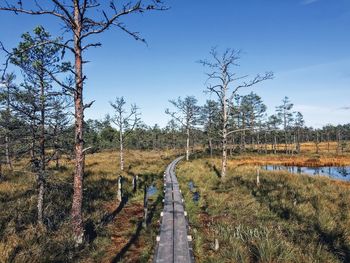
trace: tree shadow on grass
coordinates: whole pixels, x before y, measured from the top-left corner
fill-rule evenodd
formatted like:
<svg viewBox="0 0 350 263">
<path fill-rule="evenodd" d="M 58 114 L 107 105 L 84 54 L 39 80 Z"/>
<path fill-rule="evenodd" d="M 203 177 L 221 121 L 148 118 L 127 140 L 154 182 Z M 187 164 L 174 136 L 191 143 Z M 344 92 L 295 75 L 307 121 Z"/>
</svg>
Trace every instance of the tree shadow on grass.
<svg viewBox="0 0 350 263">
<path fill-rule="evenodd" d="M 135 244 L 139 237 L 143 228 L 143 220 L 142 220 L 138 222 L 137 227 L 134 233 L 131 237 L 127 244 L 122 248 L 111 262 L 113 263 L 118 262 L 120 262 L 133 244 Z M 157 199 L 153 202 L 150 208 L 147 219 L 146 220 L 148 226 L 151 223 L 157 209 L 157 207 L 162 201 L 162 195 L 158 195 Z"/>
<path fill-rule="evenodd" d="M 100 223 L 103 227 L 104 226 L 111 222 L 121 211 L 124 207 L 128 200 L 128 196 L 126 195 L 127 196 L 123 196 L 122 200 L 119 204 L 117 208 L 112 212 L 106 215 L 101 219 Z"/>
<path fill-rule="evenodd" d="M 142 221 L 139 221 L 137 225 L 137 227 L 135 233 L 133 234 L 128 242 L 120 251 L 111 262 L 114 263 L 119 262 L 121 261 L 123 257 L 132 245 L 135 244 L 135 243 L 139 237 L 143 227 L 142 226 Z"/>
<path fill-rule="evenodd" d="M 334 255 L 342 262 L 350 262 L 350 247 L 346 245 L 346 241 L 343 233 L 339 231 L 335 230 L 336 231 L 327 232 L 323 231 L 320 226 L 317 224 L 314 226 L 319 235 L 319 239 L 321 243 L 325 244 L 332 253 Z"/>
</svg>

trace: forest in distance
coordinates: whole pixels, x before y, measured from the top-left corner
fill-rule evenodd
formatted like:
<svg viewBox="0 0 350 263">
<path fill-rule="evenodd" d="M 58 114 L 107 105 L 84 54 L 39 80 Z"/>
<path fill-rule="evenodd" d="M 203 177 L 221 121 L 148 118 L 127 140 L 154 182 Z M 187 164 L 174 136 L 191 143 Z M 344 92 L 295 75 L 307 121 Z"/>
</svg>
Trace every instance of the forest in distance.
<svg viewBox="0 0 350 263">
<path fill-rule="evenodd" d="M 24 30 L 18 33 L 18 41 L 6 41 L 4 35 L 0 38 L 0 262 L 283 262 L 350 262 L 350 121 L 336 122 L 313 127 L 296 106 L 298 102 L 292 90 L 285 89 L 278 105 L 265 102 L 263 89 L 274 83 L 279 72 L 266 71 L 271 65 L 263 65 L 262 73 L 252 74 L 249 65 L 243 64 L 245 53 L 232 47 L 213 46 L 194 63 L 204 82 L 201 89 L 190 89 L 187 94 L 178 93 L 173 97 L 167 98 L 167 107 L 161 109 L 166 125 L 148 125 L 137 102 L 142 95 L 130 100 L 126 89 L 118 87 L 103 108 L 108 114 L 95 119 L 84 116 L 89 108 L 94 110 L 98 89 L 86 90 L 89 76 L 106 71 L 88 71 L 92 49 L 105 49 L 103 35 L 107 35 L 110 42 L 119 42 L 111 33 L 121 31 L 129 41 L 139 42 L 147 48 L 149 44 L 142 34 L 130 28 L 138 27 L 129 20 L 136 16 L 146 19 L 149 15 L 160 21 L 172 10 L 172 2 L 156 0 L 122 1 L 78 0 L 50 0 L 45 3 L 26 1 L 0 0 L 0 23 L 3 14 L 16 25 L 24 17 L 34 17 L 43 24 Z M 311 5 L 321 5 L 318 1 L 301 1 L 299 8 Z M 62 28 L 50 30 L 54 25 Z"/>
</svg>

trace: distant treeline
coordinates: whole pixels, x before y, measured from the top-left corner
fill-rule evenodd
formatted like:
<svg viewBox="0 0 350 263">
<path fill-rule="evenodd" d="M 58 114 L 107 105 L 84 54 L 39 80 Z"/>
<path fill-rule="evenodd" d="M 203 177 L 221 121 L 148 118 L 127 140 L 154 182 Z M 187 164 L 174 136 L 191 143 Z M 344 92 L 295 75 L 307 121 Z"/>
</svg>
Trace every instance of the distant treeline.
<svg viewBox="0 0 350 263">
<path fill-rule="evenodd" d="M 266 149 L 270 153 L 277 149 L 277 145 L 284 145 L 283 149 L 287 141 L 287 153 L 297 152 L 297 143 L 315 143 L 315 149 L 319 143 L 326 142 L 337 142 L 339 154 L 345 150 L 347 143 L 350 139 L 350 124 L 340 125 L 327 125 L 320 129 L 316 129 L 311 127 L 291 125 L 287 127 L 287 138 L 283 128 L 270 129 L 268 121 L 260 124 L 258 129 L 242 131 L 230 136 L 229 142 L 231 150 L 238 152 L 255 150 L 264 153 Z M 163 129 L 159 125 L 149 126 L 141 124 L 131 132 L 125 143 L 126 148 L 130 149 L 149 150 L 183 149 L 186 145 L 186 135 L 183 128 L 177 125 L 174 121 L 170 121 Z M 114 127 L 108 117 L 103 120 L 88 120 L 85 125 L 86 144 L 92 146 L 92 151 L 110 150 L 118 148 L 119 143 L 119 131 Z M 191 131 L 191 139 L 190 144 L 192 148 L 198 147 L 202 147 L 210 151 L 210 145 L 208 137 L 210 132 L 207 127 L 203 126 L 195 128 Z M 219 136 L 216 136 L 212 133 L 211 143 L 214 150 L 221 148 L 221 141 Z M 244 124 L 249 126 L 249 123 Z"/>
<path fill-rule="evenodd" d="M 237 132 L 231 134 L 228 138 L 229 150 L 234 152 L 255 151 L 265 153 L 277 152 L 277 145 L 284 145 L 283 150 L 287 153 L 297 153 L 300 149 L 300 143 L 310 142 L 315 144 L 315 149 L 322 142 L 337 142 L 337 152 L 341 153 L 345 150 L 346 144 L 350 139 L 350 124 L 333 126 L 329 125 L 319 129 L 305 126 L 301 113 L 292 111 L 292 105 L 287 98 L 283 99 L 283 105 L 276 107 L 276 114 L 266 117 L 266 107 L 257 94 L 252 93 L 239 98 L 236 109 L 231 116 L 230 124 L 235 125 Z M 29 118 L 23 115 L 23 109 L 11 106 L 10 115 L 6 114 L 6 109 L 2 110 L 0 115 L 1 133 L 0 141 L 1 147 L 0 154 L 2 164 L 9 164 L 13 158 L 21 158 L 26 157 L 34 163 L 38 158 L 40 150 L 40 140 L 42 134 L 34 118 Z M 184 128 L 177 124 L 176 120 L 172 120 L 163 128 L 157 125 L 151 126 L 141 123 L 130 132 L 124 143 L 127 149 L 152 150 L 180 149 L 186 147 L 186 134 Z M 59 165 L 59 160 L 62 155 L 73 156 L 74 152 L 74 128 L 69 117 L 69 108 L 64 109 L 57 104 L 46 114 L 50 117 L 45 127 L 45 149 L 50 154 L 47 158 Z M 219 109 L 215 101 L 208 101 L 205 105 L 199 108 L 195 125 L 191 130 L 190 143 L 191 148 L 199 147 L 214 151 L 221 148 L 220 134 L 217 127 L 220 127 Z M 87 120 L 84 124 L 85 144 L 90 153 L 105 150 L 118 149 L 120 135 L 118 130 L 113 124 L 111 117 L 107 116 L 102 120 Z M 11 105 L 23 104 L 21 101 L 11 101 Z M 286 112 L 285 104 L 290 104 Z M 209 111 L 212 116 L 207 116 Z M 11 96 L 12 100 L 17 98 Z M 286 118 L 286 125 L 283 124 Z"/>
</svg>

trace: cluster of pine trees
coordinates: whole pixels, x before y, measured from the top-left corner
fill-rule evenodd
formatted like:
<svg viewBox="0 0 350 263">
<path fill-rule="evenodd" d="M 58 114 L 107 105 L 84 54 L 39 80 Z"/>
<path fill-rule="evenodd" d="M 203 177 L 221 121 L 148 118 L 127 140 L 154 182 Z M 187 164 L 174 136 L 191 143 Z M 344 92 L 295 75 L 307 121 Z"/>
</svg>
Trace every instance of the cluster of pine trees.
<svg viewBox="0 0 350 263">
<path fill-rule="evenodd" d="M 295 154 L 299 152 L 301 143 L 312 143 L 316 146 L 322 142 L 337 142 L 337 149 L 338 153 L 344 152 L 347 142 L 350 138 L 350 125 L 329 125 L 317 129 L 305 126 L 304 119 L 302 113 L 293 110 L 293 106 L 288 97 L 283 98 L 281 104 L 275 108 L 275 114 L 267 115 L 267 108 L 260 96 L 253 92 L 246 95 L 236 96 L 236 105 L 230 118 L 229 123 L 239 131 L 228 136 L 230 154 L 248 151 L 254 151 L 264 153 L 280 153 Z M 186 127 L 176 118 L 172 118 L 164 128 L 158 125 L 148 126 L 141 122 L 131 131 L 124 144 L 128 149 L 149 150 L 186 149 L 187 134 Z M 220 125 L 220 109 L 217 102 L 208 99 L 203 106 L 198 106 L 195 97 L 186 97 L 179 102 L 189 100 L 194 101 L 197 109 L 194 120 L 190 128 L 189 144 L 190 152 L 197 148 L 206 149 L 209 154 L 213 154 L 221 148 Z M 103 120 L 87 120 L 85 126 L 86 142 L 93 147 L 92 151 L 111 150 L 119 148 L 119 130 L 114 124 L 110 116 L 106 116 Z M 334 151 L 333 147 L 329 146 L 329 151 Z"/>
</svg>

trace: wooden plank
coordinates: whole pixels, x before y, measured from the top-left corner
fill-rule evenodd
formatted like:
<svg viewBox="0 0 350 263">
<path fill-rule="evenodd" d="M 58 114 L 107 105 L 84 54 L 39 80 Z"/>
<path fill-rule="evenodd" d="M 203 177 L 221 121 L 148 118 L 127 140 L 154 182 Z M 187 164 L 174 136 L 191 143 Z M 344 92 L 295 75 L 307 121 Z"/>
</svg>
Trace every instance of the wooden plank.
<svg viewBox="0 0 350 263">
<path fill-rule="evenodd" d="M 155 256 L 155 262 L 163 263 L 164 262 L 169 263 L 173 262 L 180 263 L 188 263 L 193 262 L 190 253 L 190 249 L 187 238 L 187 222 L 184 213 L 184 207 L 182 201 L 182 195 L 180 191 L 178 182 L 175 173 L 176 164 L 183 158 L 181 156 L 175 160 L 167 167 L 165 177 L 165 187 L 164 204 L 163 215 L 160 232 L 160 238 L 157 250 L 157 254 Z"/>
<path fill-rule="evenodd" d="M 173 252 L 173 213 L 171 212 L 164 212 L 163 215 L 162 223 L 161 227 L 160 240 L 158 246 L 158 253 L 156 262 L 163 263 L 173 262 L 173 257 L 174 259 Z"/>
</svg>

